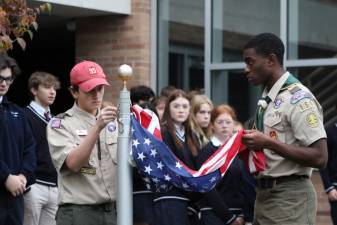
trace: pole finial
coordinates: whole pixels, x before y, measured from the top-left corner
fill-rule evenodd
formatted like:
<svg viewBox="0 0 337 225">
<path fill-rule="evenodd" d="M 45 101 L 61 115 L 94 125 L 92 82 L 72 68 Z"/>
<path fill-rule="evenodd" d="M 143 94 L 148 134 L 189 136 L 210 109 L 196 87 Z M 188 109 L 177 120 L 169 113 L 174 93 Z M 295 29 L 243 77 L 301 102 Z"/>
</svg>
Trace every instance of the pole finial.
<svg viewBox="0 0 337 225">
<path fill-rule="evenodd" d="M 130 79 L 131 79 L 133 72 L 132 67 L 126 64 L 121 65 L 118 69 L 118 75 L 119 79 L 123 81 L 124 85 L 126 85 L 126 82 Z"/>
</svg>

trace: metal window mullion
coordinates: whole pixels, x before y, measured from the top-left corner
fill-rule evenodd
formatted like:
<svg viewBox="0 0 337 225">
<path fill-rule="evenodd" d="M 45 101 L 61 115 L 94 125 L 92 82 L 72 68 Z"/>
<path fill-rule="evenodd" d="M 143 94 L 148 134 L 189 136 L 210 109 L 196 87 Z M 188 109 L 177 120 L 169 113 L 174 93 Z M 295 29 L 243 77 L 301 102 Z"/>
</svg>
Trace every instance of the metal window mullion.
<svg viewBox="0 0 337 225">
<path fill-rule="evenodd" d="M 285 66 L 288 67 L 304 67 L 321 66 L 336 66 L 337 64 L 337 58 L 326 58 L 324 59 L 307 59 L 291 60 L 287 60 Z"/>
<path fill-rule="evenodd" d="M 205 64 L 204 71 L 204 82 L 205 94 L 210 97 L 211 97 L 211 73 L 210 69 L 211 63 L 211 46 L 212 18 L 211 19 L 212 13 L 212 0 L 205 0 L 204 30 L 205 33 L 204 38 L 205 36 L 204 51 L 205 56 L 204 59 Z"/>
<path fill-rule="evenodd" d="M 151 65 L 150 70 L 151 68 L 150 77 L 150 85 L 153 90 L 157 90 L 156 91 L 157 94 L 159 92 L 159 88 L 157 82 L 157 62 L 158 64 L 157 57 L 157 14 L 158 16 L 157 0 L 151 0 L 151 34 L 150 32 L 151 38 L 151 48 L 150 52 L 151 56 Z"/>
<path fill-rule="evenodd" d="M 287 56 L 288 40 L 287 35 L 288 37 L 287 31 L 288 26 L 287 22 L 288 22 L 287 18 L 288 14 L 288 0 L 281 0 L 280 3 L 280 37 L 283 42 L 285 47 L 284 60 L 284 64 L 286 64 L 287 60 Z"/>
</svg>

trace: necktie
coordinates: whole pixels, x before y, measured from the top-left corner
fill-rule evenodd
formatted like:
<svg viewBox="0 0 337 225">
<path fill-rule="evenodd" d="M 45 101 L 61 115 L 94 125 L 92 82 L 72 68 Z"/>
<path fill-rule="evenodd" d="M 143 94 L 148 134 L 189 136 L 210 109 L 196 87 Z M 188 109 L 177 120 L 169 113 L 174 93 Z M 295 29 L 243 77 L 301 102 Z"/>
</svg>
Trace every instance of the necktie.
<svg viewBox="0 0 337 225">
<path fill-rule="evenodd" d="M 256 114 L 255 123 L 257 129 L 262 132 L 264 131 L 263 121 L 265 110 L 266 110 L 268 106 L 271 101 L 270 97 L 269 96 L 265 96 L 265 97 L 261 99 L 258 101 L 258 105 L 256 110 Z"/>
<path fill-rule="evenodd" d="M 48 123 L 49 122 L 51 118 L 50 119 L 50 115 L 49 111 L 46 111 L 44 114 L 45 119 Z"/>
</svg>

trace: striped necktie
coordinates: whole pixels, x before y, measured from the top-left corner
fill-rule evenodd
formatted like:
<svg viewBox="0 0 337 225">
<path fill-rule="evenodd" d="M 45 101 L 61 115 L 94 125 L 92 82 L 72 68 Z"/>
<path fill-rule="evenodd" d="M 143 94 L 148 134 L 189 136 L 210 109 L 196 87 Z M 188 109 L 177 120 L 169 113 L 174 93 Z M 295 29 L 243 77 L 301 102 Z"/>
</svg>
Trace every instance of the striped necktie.
<svg viewBox="0 0 337 225">
<path fill-rule="evenodd" d="M 50 119 L 50 115 L 49 111 L 46 111 L 44 114 L 45 119 L 48 123 L 49 122 L 51 118 Z"/>
</svg>

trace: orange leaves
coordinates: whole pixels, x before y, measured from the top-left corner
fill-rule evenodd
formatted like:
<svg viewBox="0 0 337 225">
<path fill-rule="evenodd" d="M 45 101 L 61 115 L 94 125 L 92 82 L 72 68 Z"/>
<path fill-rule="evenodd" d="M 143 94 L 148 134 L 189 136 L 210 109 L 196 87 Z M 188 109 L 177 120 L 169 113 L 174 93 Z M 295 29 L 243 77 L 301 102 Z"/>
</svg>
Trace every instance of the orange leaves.
<svg viewBox="0 0 337 225">
<path fill-rule="evenodd" d="M 13 48 L 13 42 L 16 41 L 23 50 L 26 48 L 26 42 L 24 38 L 25 33 L 31 40 L 33 37 L 33 30 L 38 30 L 38 25 L 36 21 L 37 15 L 42 12 L 51 13 L 51 4 L 47 3 L 43 4 L 36 8 L 31 8 L 27 7 L 26 0 L 3 0 L 0 9 L 0 51 L 7 51 Z"/>
</svg>

